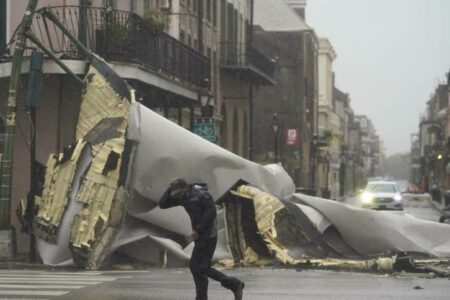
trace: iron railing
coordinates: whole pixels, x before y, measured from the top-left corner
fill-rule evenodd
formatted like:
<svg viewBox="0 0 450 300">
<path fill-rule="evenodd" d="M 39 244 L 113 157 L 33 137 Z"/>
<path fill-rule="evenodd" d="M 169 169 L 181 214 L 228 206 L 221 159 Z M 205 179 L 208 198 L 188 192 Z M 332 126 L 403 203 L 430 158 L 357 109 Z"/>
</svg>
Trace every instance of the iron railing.
<svg viewBox="0 0 450 300">
<path fill-rule="evenodd" d="M 108 61 L 121 61 L 140 64 L 148 68 L 193 85 L 202 88 L 210 77 L 210 64 L 209 59 L 167 34 L 156 29 L 152 29 L 151 25 L 138 15 L 125 11 L 113 10 L 104 8 L 69 6 L 57 6 L 43 9 L 49 9 L 70 32 L 91 51 L 98 54 Z M 80 58 L 81 56 L 77 49 L 51 21 L 38 11 L 32 27 L 32 31 L 42 43 L 55 53 L 65 58 Z"/>
<path fill-rule="evenodd" d="M 262 72 L 273 79 L 275 66 L 274 62 L 251 46 L 245 43 L 221 43 L 221 57 L 220 61 L 222 66 L 233 67 L 233 66 L 240 67 L 246 66 L 248 67 L 252 67 Z"/>
</svg>

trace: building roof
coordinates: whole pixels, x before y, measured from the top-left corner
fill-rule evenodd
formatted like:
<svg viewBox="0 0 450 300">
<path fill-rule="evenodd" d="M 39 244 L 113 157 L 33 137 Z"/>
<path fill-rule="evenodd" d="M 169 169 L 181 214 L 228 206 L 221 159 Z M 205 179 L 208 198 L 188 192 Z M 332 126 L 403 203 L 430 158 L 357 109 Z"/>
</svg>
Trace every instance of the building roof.
<svg viewBox="0 0 450 300">
<path fill-rule="evenodd" d="M 302 31 L 311 29 L 299 15 L 297 14 L 290 8 L 285 0 L 258 0 L 254 2 L 254 24 L 260 26 L 266 31 L 274 31 L 278 32 L 283 31 Z"/>
</svg>

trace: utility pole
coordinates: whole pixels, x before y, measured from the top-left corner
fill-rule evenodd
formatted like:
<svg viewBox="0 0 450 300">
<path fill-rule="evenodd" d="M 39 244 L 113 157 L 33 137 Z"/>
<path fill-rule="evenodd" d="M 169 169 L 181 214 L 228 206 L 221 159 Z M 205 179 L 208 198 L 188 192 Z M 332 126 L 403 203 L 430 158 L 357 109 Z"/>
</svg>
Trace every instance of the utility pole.
<svg viewBox="0 0 450 300">
<path fill-rule="evenodd" d="M 11 239 L 11 249 L 14 249 L 12 232 L 10 211 L 11 205 L 11 195 L 12 173 L 13 165 L 12 161 L 16 121 L 16 113 L 17 91 L 21 75 L 21 70 L 23 59 L 24 50 L 26 45 L 26 33 L 30 30 L 38 0 L 29 0 L 26 11 L 17 31 L 17 37 L 12 64 L 7 105 L 5 131 L 5 142 L 4 153 L 2 159 L 0 185 L 0 230 L 10 231 L 9 236 Z M 9 256 L 10 259 L 15 254 L 10 251 L 9 254 L 0 253 L 1 256 Z"/>
<path fill-rule="evenodd" d="M 36 211 L 35 206 L 35 197 L 37 193 L 36 187 L 37 183 L 36 152 L 36 113 L 43 87 L 43 79 L 44 77 L 42 69 L 44 57 L 42 52 L 33 51 L 31 58 L 29 75 L 28 76 L 28 89 L 26 101 L 26 108 L 31 120 L 31 127 L 30 129 L 31 133 L 30 156 L 30 190 L 27 197 L 26 220 L 27 227 L 25 228 L 30 236 L 30 245 L 29 260 L 34 263 L 36 259 L 35 244 L 35 237 L 33 233 L 32 226 Z"/>
<path fill-rule="evenodd" d="M 249 81 L 249 121 L 248 119 L 249 124 L 249 128 L 248 133 L 249 143 L 248 156 L 250 161 L 254 160 L 253 159 L 253 117 L 254 119 L 253 112 L 254 108 L 253 101 L 253 79 L 250 74 Z M 250 0 L 250 19 L 248 33 L 248 49 L 246 49 L 246 54 L 248 57 L 248 50 L 251 49 L 253 42 L 253 36 L 254 14 L 254 0 Z"/>
</svg>

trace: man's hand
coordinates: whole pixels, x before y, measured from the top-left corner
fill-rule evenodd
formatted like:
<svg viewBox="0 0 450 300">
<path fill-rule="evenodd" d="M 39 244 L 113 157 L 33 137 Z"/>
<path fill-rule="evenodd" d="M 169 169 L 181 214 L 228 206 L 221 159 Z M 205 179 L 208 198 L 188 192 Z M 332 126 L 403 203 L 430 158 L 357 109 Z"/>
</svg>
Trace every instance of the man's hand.
<svg viewBox="0 0 450 300">
<path fill-rule="evenodd" d="M 194 241 L 198 240 L 199 236 L 199 234 L 195 231 L 194 230 L 191 234 L 191 237 L 193 241 Z"/>
</svg>

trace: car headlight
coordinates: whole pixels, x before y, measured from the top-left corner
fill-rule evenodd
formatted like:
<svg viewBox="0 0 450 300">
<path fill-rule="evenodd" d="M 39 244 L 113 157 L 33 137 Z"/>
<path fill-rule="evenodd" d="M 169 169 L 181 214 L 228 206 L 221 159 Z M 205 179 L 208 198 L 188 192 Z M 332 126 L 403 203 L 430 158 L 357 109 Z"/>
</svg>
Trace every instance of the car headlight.
<svg viewBox="0 0 450 300">
<path fill-rule="evenodd" d="M 402 196 L 399 194 L 398 194 L 394 196 L 394 200 L 397 201 L 401 201 L 402 200 Z"/>
<path fill-rule="evenodd" d="M 372 202 L 373 198 L 373 195 L 372 194 L 368 192 L 364 192 L 362 195 L 362 202 L 367 204 Z"/>
</svg>

